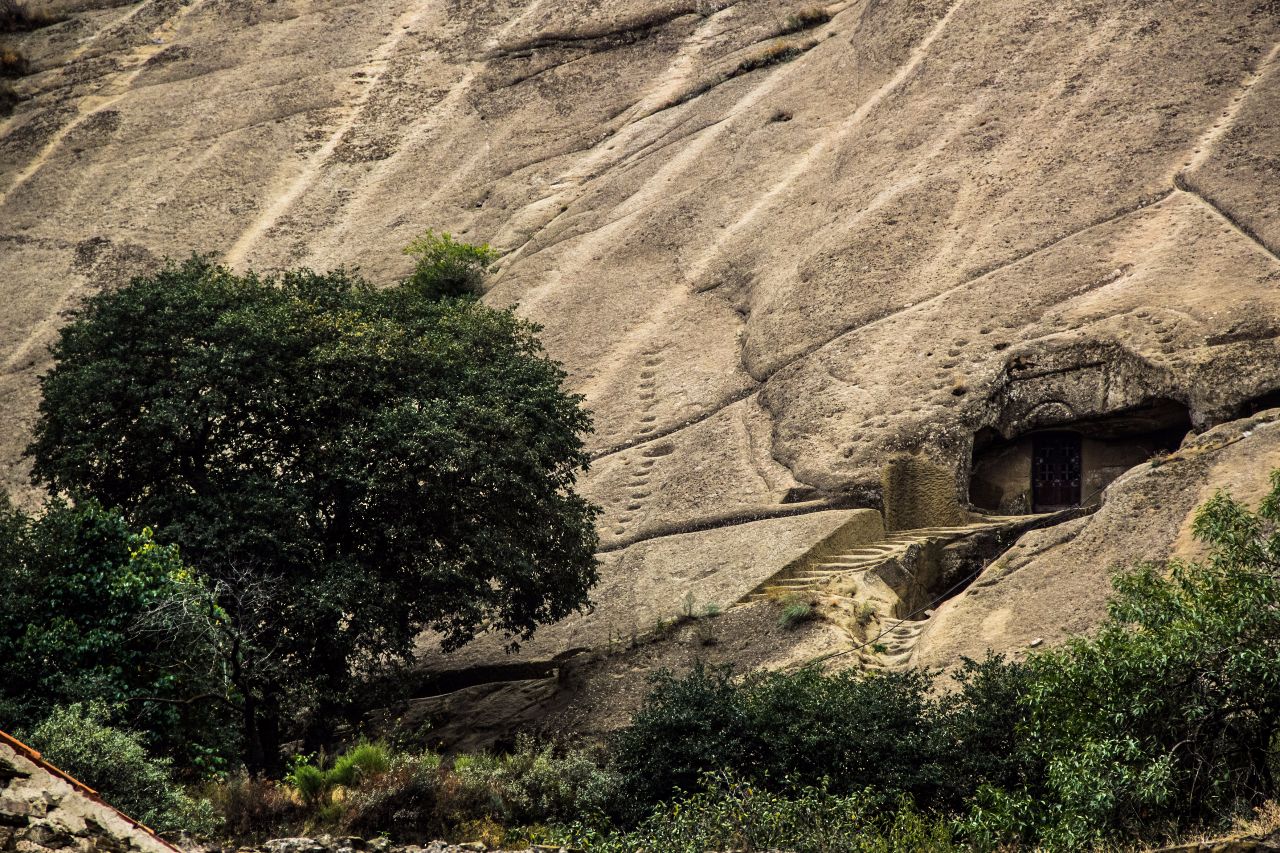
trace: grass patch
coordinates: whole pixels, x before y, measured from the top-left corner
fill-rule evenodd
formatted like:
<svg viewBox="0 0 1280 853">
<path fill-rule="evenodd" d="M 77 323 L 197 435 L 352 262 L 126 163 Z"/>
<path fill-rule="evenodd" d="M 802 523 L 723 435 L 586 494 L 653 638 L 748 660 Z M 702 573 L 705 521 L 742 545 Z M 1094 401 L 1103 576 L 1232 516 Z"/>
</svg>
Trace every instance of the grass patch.
<svg viewBox="0 0 1280 853">
<path fill-rule="evenodd" d="M 824 7 L 815 5 L 802 8 L 788 16 L 783 22 L 778 34 L 784 35 L 807 30 L 820 26 L 830 21 L 832 16 Z"/>
<path fill-rule="evenodd" d="M 788 630 L 793 630 L 806 623 L 818 618 L 817 612 L 810 602 L 803 601 L 792 601 L 784 605 L 778 623 L 781 628 Z"/>
</svg>

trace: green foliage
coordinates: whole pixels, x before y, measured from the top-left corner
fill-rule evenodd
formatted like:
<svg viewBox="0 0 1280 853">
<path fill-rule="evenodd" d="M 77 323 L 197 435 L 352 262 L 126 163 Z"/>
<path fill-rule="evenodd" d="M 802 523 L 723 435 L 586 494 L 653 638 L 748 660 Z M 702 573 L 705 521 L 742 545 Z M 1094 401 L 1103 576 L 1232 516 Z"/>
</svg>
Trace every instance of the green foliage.
<svg viewBox="0 0 1280 853">
<path fill-rule="evenodd" d="M 504 759 L 500 777 L 504 817 L 516 825 L 547 821 L 565 823 L 574 820 L 600 820 L 611 807 L 619 793 L 617 773 L 602 767 L 597 757 L 583 749 L 571 749 L 558 756 L 551 745 L 539 746 L 527 737 L 518 739 L 515 751 Z"/>
<path fill-rule="evenodd" d="M 109 803 L 160 832 L 183 830 L 208 834 L 214 827 L 213 808 L 207 801 L 194 799 L 172 780 L 169 759 L 151 758 L 135 733 L 108 725 L 109 711 L 99 702 L 55 708 L 49 716 L 26 735 L 29 742 L 43 753 L 45 758 L 101 793 Z"/>
<path fill-rule="evenodd" d="M 664 670 L 654 674 L 650 693 L 628 727 L 617 734 L 611 749 L 629 802 L 621 805 L 634 818 L 679 790 L 692 791 L 707 771 L 747 766 L 754 743 L 742 695 L 729 668 L 709 668 L 699 662 L 684 679 Z"/>
<path fill-rule="evenodd" d="M 429 753 L 421 756 L 396 756 L 388 772 L 365 781 L 363 785 L 348 794 L 340 824 L 345 831 L 365 835 L 387 834 L 395 838 L 422 838 L 443 836 L 448 828 L 439 811 L 439 795 L 443 776 L 439 756 Z"/>
<path fill-rule="evenodd" d="M 807 602 L 796 602 L 784 605 L 779 618 L 779 627 L 788 630 L 792 630 L 807 622 L 811 621 L 817 618 L 816 610 Z"/>
<path fill-rule="evenodd" d="M 331 777 L 324 770 L 310 763 L 301 763 L 294 766 L 286 775 L 284 781 L 296 790 L 305 804 L 313 807 L 321 804 L 327 799 L 331 791 Z"/>
<path fill-rule="evenodd" d="M 705 779 L 701 792 L 657 808 L 631 832 L 608 834 L 580 823 L 569 828 L 561 839 L 572 846 L 597 853 L 633 853 L 639 849 L 669 853 L 703 853 L 710 850 L 786 850 L 798 853 L 896 853 L 910 851 L 944 851 L 956 849 L 947 821 L 922 815 L 906 800 L 895 803 L 869 793 L 836 796 L 824 787 L 798 788 L 779 793 L 755 785 L 732 774 L 715 774 Z"/>
<path fill-rule="evenodd" d="M 421 298 L 432 300 L 481 295 L 485 271 L 498 259 L 498 253 L 485 244 L 480 246 L 455 241 L 451 234 L 444 232 L 438 233 L 429 230 L 404 248 L 404 253 L 416 259 L 414 271 L 403 285 Z"/>
<path fill-rule="evenodd" d="M 1280 539 L 1274 527 L 1280 516 L 1280 475 L 1273 475 L 1273 489 L 1256 513 L 1220 493 L 1199 510 L 1194 523 L 1195 536 L 1212 548 L 1207 562 L 1144 566 L 1117 576 L 1108 621 L 1093 635 L 1029 658 L 1022 729 L 1032 755 L 1044 766 L 1043 778 L 1010 793 L 990 792 L 985 808 L 1008 826 L 1031 824 L 1039 838 L 1055 847 L 1076 848 L 1096 844 L 1111 836 L 1137 836 L 1157 828 L 1180 829 L 1220 821 L 1275 794 L 1274 766 L 1280 717 Z"/>
<path fill-rule="evenodd" d="M 343 271 L 240 276 L 203 258 L 194 258 L 94 296 L 63 330 L 54 348 L 55 366 L 42 380 L 43 400 L 32 446 L 35 477 L 56 493 L 86 494 L 123 510 L 128 520 L 155 524 L 157 542 L 176 543 L 206 581 L 177 612 L 215 640 L 244 716 L 246 757 L 252 767 L 275 766 L 283 719 L 311 706 L 316 720 L 331 721 L 354 691 L 353 673 L 371 674 L 410 655 L 415 636 L 432 628 L 454 649 L 484 626 L 520 638 L 584 605 L 596 579 L 594 509 L 572 489 L 587 460 L 581 437 L 591 426 L 578 398 L 563 392 L 564 371 L 543 355 L 532 324 L 469 300 L 427 301 L 409 283 L 382 291 Z"/>
<path fill-rule="evenodd" d="M 0 716 L 10 727 L 31 727 L 57 707 L 96 699 L 108 702 L 117 719 L 148 733 L 148 744 L 202 771 L 217 769 L 221 752 L 231 747 L 219 733 L 226 728 L 226 708 L 208 695 L 214 684 L 206 672 L 187 664 L 205 651 L 196 637 L 179 646 L 158 641 L 143 628 L 146 615 L 172 597 L 189 576 L 175 547 L 158 545 L 149 529 L 134 532 L 119 513 L 106 511 L 90 499 L 75 506 L 54 499 L 39 516 L 31 516 L 6 504 L 0 505 Z"/>
<path fill-rule="evenodd" d="M 390 770 L 391 760 L 390 754 L 385 744 L 362 741 L 338 757 L 329 771 L 328 776 L 332 784 L 348 787 L 355 787 L 363 781 Z"/>
</svg>

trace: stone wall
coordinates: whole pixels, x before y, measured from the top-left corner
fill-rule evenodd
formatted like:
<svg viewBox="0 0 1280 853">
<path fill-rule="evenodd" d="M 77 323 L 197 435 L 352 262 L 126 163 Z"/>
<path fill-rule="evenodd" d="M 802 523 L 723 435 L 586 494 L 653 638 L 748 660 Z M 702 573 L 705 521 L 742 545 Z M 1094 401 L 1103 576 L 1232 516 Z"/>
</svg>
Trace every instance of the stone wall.
<svg viewBox="0 0 1280 853">
<path fill-rule="evenodd" d="M 97 851 L 152 853 L 176 853 L 177 849 L 160 839 L 150 830 L 102 802 L 93 790 L 42 760 L 38 752 L 0 731 L 0 850 L 4 853 L 39 853 L 56 850 L 62 853 L 91 853 Z"/>
</svg>

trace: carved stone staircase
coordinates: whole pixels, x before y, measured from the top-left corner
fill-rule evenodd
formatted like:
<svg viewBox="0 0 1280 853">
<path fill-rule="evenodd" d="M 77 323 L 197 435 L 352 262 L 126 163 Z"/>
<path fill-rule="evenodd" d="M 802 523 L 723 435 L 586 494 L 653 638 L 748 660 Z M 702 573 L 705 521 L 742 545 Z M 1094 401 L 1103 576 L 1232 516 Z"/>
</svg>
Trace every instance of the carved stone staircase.
<svg viewBox="0 0 1280 853">
<path fill-rule="evenodd" d="M 917 641 L 924 632 L 939 598 L 943 598 L 959 589 L 935 590 L 939 557 L 947 546 L 978 534 L 1005 531 L 1020 532 L 1048 520 L 1053 514 L 1030 516 L 978 516 L 968 524 L 902 530 L 886 534 L 882 539 L 837 553 L 820 556 L 791 567 L 763 583 L 742 601 L 782 600 L 815 596 L 827 602 L 837 602 L 834 612 L 828 603 L 825 618 L 849 632 L 865 668 L 880 670 L 896 670 L 908 667 Z M 854 624 L 849 621 L 849 613 L 858 614 L 860 608 L 865 608 Z"/>
<path fill-rule="evenodd" d="M 840 577 L 876 570 L 891 562 L 900 561 L 915 547 L 936 543 L 945 545 L 976 533 L 998 529 L 1011 523 L 1028 521 L 1028 516 L 986 517 L 982 520 L 961 526 L 923 528 L 889 533 L 882 540 L 838 554 L 828 556 L 787 576 L 769 579 L 745 600 L 752 601 L 777 598 L 817 591 L 823 584 Z"/>
</svg>

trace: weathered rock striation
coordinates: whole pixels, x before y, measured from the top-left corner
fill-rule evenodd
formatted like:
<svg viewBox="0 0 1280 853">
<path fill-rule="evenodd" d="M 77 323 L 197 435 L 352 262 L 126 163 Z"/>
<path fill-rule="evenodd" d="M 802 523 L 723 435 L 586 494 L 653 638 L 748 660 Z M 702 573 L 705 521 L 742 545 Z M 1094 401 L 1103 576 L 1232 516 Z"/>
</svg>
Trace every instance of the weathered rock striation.
<svg viewBox="0 0 1280 853">
<path fill-rule="evenodd" d="M 595 614 L 550 633 L 531 653 L 546 657 L 675 612 L 700 582 L 723 607 L 761 582 L 739 569 L 800 516 L 884 505 L 890 461 L 906 455 L 955 515 L 914 526 L 966 520 L 974 451 L 1040 430 L 1160 415 L 1159 429 L 1209 431 L 1280 401 L 1280 8 L 1272 0 L 842 0 L 795 19 L 800 4 L 783 0 L 57 0 L 67 21 L 21 37 L 36 71 L 17 83 L 26 99 L 0 124 L 0 464 L 11 490 L 26 482 L 20 454 L 36 404 L 35 379 L 64 310 L 91 290 L 164 256 L 214 250 L 236 266 L 357 265 L 374 280 L 390 280 L 408 268 L 398 249 L 429 226 L 492 242 L 505 253 L 487 297 L 543 324 L 596 418 L 595 461 L 582 489 L 603 506 L 604 579 Z M 924 629 L 912 659 L 944 665 L 986 643 L 1010 647 L 1089 627 L 1106 595 L 1110 562 L 1170 554 L 1198 500 L 1249 467 L 1280 466 L 1280 446 L 1261 427 L 1219 463 L 1186 462 L 1130 475 L 1097 496 L 1102 512 L 1031 535 Z M 1118 454 L 1100 488 L 1137 457 Z M 674 565 L 671 549 L 685 546 L 699 564 Z"/>
</svg>

